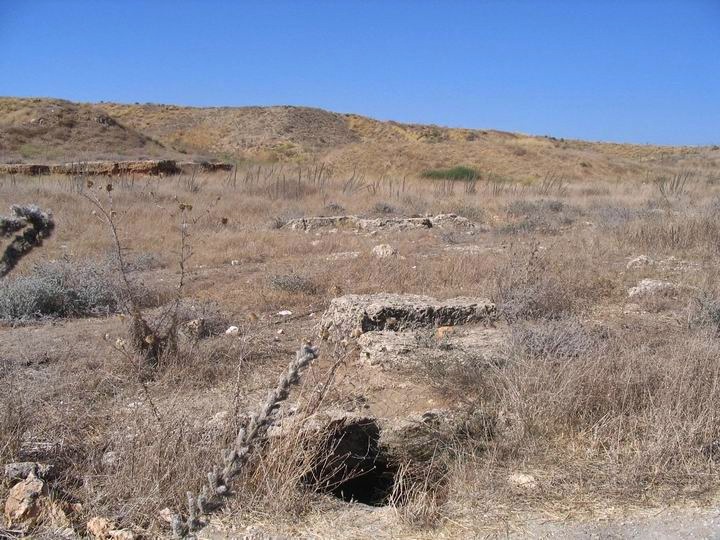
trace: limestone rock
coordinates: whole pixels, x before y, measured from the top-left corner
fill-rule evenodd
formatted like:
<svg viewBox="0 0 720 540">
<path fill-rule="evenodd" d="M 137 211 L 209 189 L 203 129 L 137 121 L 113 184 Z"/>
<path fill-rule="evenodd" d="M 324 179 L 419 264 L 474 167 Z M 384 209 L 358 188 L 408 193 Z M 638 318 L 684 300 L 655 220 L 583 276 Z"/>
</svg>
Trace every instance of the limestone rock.
<svg viewBox="0 0 720 540">
<path fill-rule="evenodd" d="M 508 478 L 508 482 L 511 486 L 522 489 L 528 491 L 535 491 L 538 487 L 538 483 L 535 477 L 531 475 L 523 473 L 512 473 Z"/>
<path fill-rule="evenodd" d="M 413 229 L 427 229 L 435 227 L 442 228 L 475 228 L 475 223 L 463 217 L 452 214 L 440 214 L 435 216 L 415 217 L 398 217 L 364 218 L 352 215 L 314 217 L 293 219 L 287 222 L 284 227 L 292 230 L 313 231 L 320 229 L 340 229 L 373 232 L 381 230 L 397 231 Z"/>
<path fill-rule="evenodd" d="M 336 261 L 356 259 L 360 256 L 360 252 L 356 251 L 352 251 L 348 252 L 338 252 L 330 254 L 326 258 L 327 261 Z"/>
<path fill-rule="evenodd" d="M 676 286 L 670 282 L 653 279 L 644 279 L 639 282 L 637 286 L 633 287 L 628 290 L 628 295 L 630 298 L 657 295 L 670 295 L 676 292 Z"/>
<path fill-rule="evenodd" d="M 387 330 L 400 330 L 424 327 L 445 326 L 490 321 L 496 318 L 496 305 L 486 299 L 466 297 L 462 297 L 441 301 L 427 296 L 380 293 L 373 295 L 346 295 L 333 299 L 320 321 L 320 335 L 329 340 L 338 341 L 351 337 L 357 337 L 365 332 Z"/>
<path fill-rule="evenodd" d="M 192 340 L 198 340 L 207 337 L 209 334 L 204 318 L 196 318 L 182 324 L 180 330 L 183 335 Z"/>
<path fill-rule="evenodd" d="M 19 526 L 24 528 L 28 528 L 36 522 L 42 511 L 42 503 L 41 496 L 46 493 L 46 488 L 45 483 L 31 472 L 26 479 L 18 483 L 10 489 L 5 505 L 5 516 L 9 526 Z"/>
<path fill-rule="evenodd" d="M 379 445 L 389 462 L 400 463 L 409 461 L 426 462 L 449 450 L 453 443 L 471 437 L 477 439 L 487 439 L 493 436 L 495 421 L 489 416 L 477 411 L 469 415 L 443 409 L 435 409 L 400 420 L 382 423 Z"/>
<path fill-rule="evenodd" d="M 629 269 L 639 268 L 649 266 L 655 264 L 655 261 L 646 255 L 641 255 L 632 259 L 627 263 L 626 268 Z"/>
<path fill-rule="evenodd" d="M 362 359 L 366 360 L 369 364 L 389 368 L 411 368 L 419 366 L 428 366 L 436 363 L 448 365 L 472 365 L 483 364 L 492 365 L 499 360 L 502 349 L 506 342 L 506 332 L 500 329 L 479 327 L 469 328 L 444 326 L 439 328 L 434 334 L 426 331 L 404 332 L 382 331 L 371 331 L 362 334 L 358 339 Z M 451 333 L 452 328 L 463 329 Z M 437 335 L 441 329 L 441 338 Z"/>
<path fill-rule="evenodd" d="M 33 474 L 37 477 L 43 479 L 47 479 L 51 476 L 53 467 L 51 465 L 34 462 L 15 462 L 4 465 L 4 473 L 6 478 L 11 481 L 24 480 L 31 474 Z"/>
<path fill-rule="evenodd" d="M 398 254 L 395 248 L 388 244 L 380 244 L 372 247 L 372 255 L 377 258 L 382 259 L 392 257 Z"/>
<path fill-rule="evenodd" d="M 111 539 L 120 540 L 134 540 L 138 537 L 132 530 L 117 528 L 116 524 L 112 521 L 104 517 L 97 516 L 90 519 L 87 523 L 86 528 L 91 537 L 98 540 L 107 540 Z"/>
<path fill-rule="evenodd" d="M 112 522 L 106 518 L 97 516 L 90 519 L 87 523 L 86 528 L 91 537 L 97 539 L 104 539 L 109 537 L 109 533 L 113 528 Z"/>
</svg>

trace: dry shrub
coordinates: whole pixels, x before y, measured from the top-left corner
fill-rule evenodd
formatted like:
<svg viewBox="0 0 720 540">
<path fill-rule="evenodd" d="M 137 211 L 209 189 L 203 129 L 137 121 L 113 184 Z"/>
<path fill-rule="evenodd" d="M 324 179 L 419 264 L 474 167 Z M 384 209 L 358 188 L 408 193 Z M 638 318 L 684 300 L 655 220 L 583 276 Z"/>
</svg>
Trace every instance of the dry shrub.
<svg viewBox="0 0 720 540">
<path fill-rule="evenodd" d="M 237 481 L 238 487 L 236 500 L 232 502 L 233 508 L 249 514 L 256 513 L 273 515 L 280 519 L 295 519 L 310 509 L 314 487 L 309 480 L 323 456 L 318 455 L 318 449 L 322 448 L 326 434 L 302 429 L 303 421 L 297 421 L 290 427 L 284 427 L 278 436 L 271 437 L 267 443 L 251 460 Z"/>
<path fill-rule="evenodd" d="M 381 201 L 374 204 L 370 210 L 370 214 L 381 215 L 390 215 L 399 213 L 398 209 L 392 205 L 386 202 Z"/>
<path fill-rule="evenodd" d="M 707 460 L 700 451 L 719 435 L 720 421 L 713 404 L 720 396 L 720 344 L 704 335 L 699 335 L 680 346 L 674 343 L 654 351 L 640 343 L 634 344 L 619 338 L 600 352 L 591 352 L 559 362 L 554 356 L 527 356 L 517 359 L 501 373 L 496 373 L 496 393 L 493 400 L 506 417 L 511 419 L 511 427 L 497 441 L 510 455 L 539 462 L 551 458 L 548 454 L 574 440 L 585 457 L 573 456 L 597 464 L 588 480 L 601 489 L 616 489 L 623 481 L 633 480 L 621 488 L 624 494 L 645 490 L 648 482 L 663 484 L 712 482 L 705 469 Z"/>
<path fill-rule="evenodd" d="M 645 250 L 658 251 L 662 250 L 674 253 L 687 250 L 700 249 L 710 253 L 716 253 L 718 249 L 717 239 L 720 235 L 720 219 L 717 213 L 708 211 L 685 213 L 677 215 L 671 213 L 655 213 L 644 218 L 628 222 L 615 229 L 615 236 L 620 243 Z"/>
<path fill-rule="evenodd" d="M 572 312 L 578 300 L 568 285 L 552 268 L 548 259 L 539 251 L 538 246 L 534 246 L 528 253 L 513 253 L 504 266 L 497 270 L 496 274 L 494 298 L 500 314 L 509 321 L 524 319 L 557 318 Z"/>
<path fill-rule="evenodd" d="M 521 199 L 511 201 L 507 206 L 506 210 L 509 217 L 520 221 L 514 221 L 503 226 L 497 230 L 502 234 L 513 234 L 533 232 L 538 232 L 546 234 L 555 234 L 565 227 L 572 225 L 582 213 L 579 208 L 558 200 L 530 200 Z"/>
<path fill-rule="evenodd" d="M 7 280 L 0 288 L 0 319 L 21 320 L 48 317 L 77 317 L 113 313 L 119 311 L 122 300 L 120 283 L 109 264 L 88 260 L 80 261 L 71 261 L 66 259 L 37 264 L 29 275 Z"/>
<path fill-rule="evenodd" d="M 83 498 L 96 500 L 96 511 L 145 527 L 157 522 L 157 514 L 163 507 L 178 508 L 184 505 L 186 491 L 204 485 L 207 471 L 198 465 L 216 460 L 224 445 L 232 439 L 232 435 L 223 424 L 191 417 L 182 412 L 169 411 L 156 419 L 145 406 L 129 415 L 128 421 L 111 432 L 102 447 L 98 448 L 88 468 L 93 472 L 83 486 Z"/>
<path fill-rule="evenodd" d="M 692 305 L 689 319 L 691 326 L 708 327 L 716 332 L 720 332 L 720 299 L 706 292 L 694 298 L 694 304 Z"/>
<path fill-rule="evenodd" d="M 340 204 L 336 202 L 331 202 L 324 206 L 324 210 L 334 215 L 341 215 L 345 213 L 346 209 Z"/>
<path fill-rule="evenodd" d="M 583 356 L 597 350 L 600 345 L 599 333 L 590 331 L 578 318 L 570 317 L 564 319 L 548 320 L 535 324 L 520 322 L 511 326 L 510 339 L 510 345 L 513 356 L 562 359 L 566 360 Z"/>
<path fill-rule="evenodd" d="M 445 213 L 453 213 L 466 218 L 477 223 L 483 223 L 487 218 L 487 213 L 485 209 L 479 206 L 462 201 L 459 201 L 452 204 L 446 204 L 441 207 L 441 211 Z"/>
<path fill-rule="evenodd" d="M 282 274 L 274 275 L 269 278 L 269 283 L 274 289 L 293 294 L 316 295 L 319 291 L 319 287 L 312 279 L 293 273 L 288 274 Z"/>
<path fill-rule="evenodd" d="M 440 465 L 432 459 L 430 462 L 422 464 L 407 462 L 400 465 L 395 474 L 395 481 L 389 504 L 393 509 L 400 522 L 414 529 L 427 529 L 437 526 L 445 514 L 443 506 L 447 501 L 447 463 Z"/>
<path fill-rule="evenodd" d="M 1 403 L 0 416 L 0 463 L 6 463 L 12 460 L 13 457 L 17 455 L 20 449 L 23 435 L 27 429 L 31 420 L 29 412 L 25 409 L 24 405 L 19 396 L 15 392 L 10 392 Z"/>
</svg>

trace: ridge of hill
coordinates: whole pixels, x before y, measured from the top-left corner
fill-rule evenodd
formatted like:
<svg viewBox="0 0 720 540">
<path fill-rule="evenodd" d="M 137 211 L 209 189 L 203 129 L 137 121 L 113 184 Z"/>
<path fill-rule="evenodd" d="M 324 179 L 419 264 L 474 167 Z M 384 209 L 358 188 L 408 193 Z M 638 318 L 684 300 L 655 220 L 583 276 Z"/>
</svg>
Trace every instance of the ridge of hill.
<svg viewBox="0 0 720 540">
<path fill-rule="evenodd" d="M 720 147 L 681 147 L 593 142 L 479 129 L 455 128 L 377 120 L 355 114 L 342 114 L 309 107 L 281 106 L 257 107 L 190 107 L 158 104 L 76 103 L 55 99 L 27 98 L 0 98 L 0 162 L 162 158 L 175 159 L 181 156 L 275 162 L 322 160 L 339 170 L 357 169 L 378 174 L 417 174 L 427 169 L 466 165 L 488 175 L 517 180 L 530 180 L 551 174 L 571 178 L 626 178 L 684 169 L 704 169 L 720 167 Z"/>
</svg>

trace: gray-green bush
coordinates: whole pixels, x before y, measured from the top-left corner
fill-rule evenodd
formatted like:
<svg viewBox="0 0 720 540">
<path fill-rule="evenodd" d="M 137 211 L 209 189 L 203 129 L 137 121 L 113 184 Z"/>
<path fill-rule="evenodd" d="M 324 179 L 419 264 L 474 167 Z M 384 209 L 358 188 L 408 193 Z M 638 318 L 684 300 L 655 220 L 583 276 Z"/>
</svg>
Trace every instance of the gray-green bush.
<svg viewBox="0 0 720 540">
<path fill-rule="evenodd" d="M 9 320 L 26 320 L 47 317 L 76 317 L 110 313 L 119 310 L 120 291 L 109 264 L 85 260 L 81 261 L 59 260 L 36 264 L 30 274 L 3 281 L 0 287 L 0 319 Z"/>
</svg>

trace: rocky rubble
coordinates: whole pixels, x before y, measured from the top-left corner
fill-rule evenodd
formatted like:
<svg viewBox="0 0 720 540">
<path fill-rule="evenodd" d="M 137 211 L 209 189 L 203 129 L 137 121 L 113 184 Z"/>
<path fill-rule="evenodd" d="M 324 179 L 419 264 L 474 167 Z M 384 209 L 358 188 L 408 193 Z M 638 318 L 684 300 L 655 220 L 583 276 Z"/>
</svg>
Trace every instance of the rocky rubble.
<svg viewBox="0 0 720 540">
<path fill-rule="evenodd" d="M 435 216 L 415 217 L 395 217 L 365 218 L 352 215 L 321 217 L 298 218 L 288 221 L 283 228 L 294 230 L 300 230 L 308 232 L 326 228 L 341 229 L 352 229 L 360 231 L 397 231 L 413 229 L 427 229 L 435 227 L 442 228 L 475 228 L 475 223 L 461 216 L 454 214 L 440 214 Z"/>
</svg>

